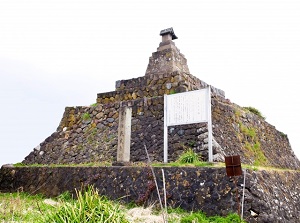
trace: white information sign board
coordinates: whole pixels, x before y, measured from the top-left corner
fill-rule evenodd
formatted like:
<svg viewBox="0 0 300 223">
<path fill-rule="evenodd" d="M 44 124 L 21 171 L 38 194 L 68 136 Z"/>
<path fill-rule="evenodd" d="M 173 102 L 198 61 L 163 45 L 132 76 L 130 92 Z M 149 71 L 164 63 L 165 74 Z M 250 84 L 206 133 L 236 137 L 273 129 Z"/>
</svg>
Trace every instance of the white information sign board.
<svg viewBox="0 0 300 223">
<path fill-rule="evenodd" d="M 208 122 L 208 144 L 209 150 L 208 152 L 209 162 L 213 162 L 212 143 L 212 134 L 211 111 L 211 98 L 210 87 L 206 88 L 208 89 L 204 89 L 169 95 L 165 95 L 164 98 L 164 162 L 167 163 L 168 161 L 168 126 L 169 126 L 198 123 L 204 122 Z"/>
<path fill-rule="evenodd" d="M 187 92 L 170 95 L 167 95 L 166 99 L 167 113 L 167 126 L 179 125 L 206 122 L 208 121 L 208 89 L 201 89 L 203 90 L 198 90 Z"/>
</svg>

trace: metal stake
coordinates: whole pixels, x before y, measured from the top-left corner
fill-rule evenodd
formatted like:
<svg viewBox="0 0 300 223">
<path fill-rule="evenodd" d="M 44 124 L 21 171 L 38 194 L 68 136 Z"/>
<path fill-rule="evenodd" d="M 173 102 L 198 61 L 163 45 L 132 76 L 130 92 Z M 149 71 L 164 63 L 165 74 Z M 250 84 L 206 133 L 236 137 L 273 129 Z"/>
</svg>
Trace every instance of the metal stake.
<svg viewBox="0 0 300 223">
<path fill-rule="evenodd" d="M 245 185 L 246 175 L 246 171 L 244 168 L 244 177 L 243 188 L 242 203 L 241 219 L 242 221 L 243 219 L 244 205 L 245 190 Z"/>
</svg>

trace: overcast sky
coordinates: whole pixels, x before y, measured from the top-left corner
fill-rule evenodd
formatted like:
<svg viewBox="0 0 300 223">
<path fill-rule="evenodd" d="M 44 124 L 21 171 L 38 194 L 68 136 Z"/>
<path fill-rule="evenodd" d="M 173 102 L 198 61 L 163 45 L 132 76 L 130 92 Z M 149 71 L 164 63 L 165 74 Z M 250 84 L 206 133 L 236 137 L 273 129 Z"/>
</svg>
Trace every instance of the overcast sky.
<svg viewBox="0 0 300 223">
<path fill-rule="evenodd" d="M 66 106 L 81 106 L 95 103 L 97 93 L 113 91 L 116 80 L 136 78 L 145 74 L 149 58 L 156 50 L 161 40 L 159 31 L 172 26 L 179 39 L 174 43 L 186 57 L 191 74 L 208 83 L 225 91 L 227 98 L 238 105 L 255 107 L 266 117 L 266 121 L 273 125 L 280 131 L 287 134 L 294 152 L 300 157 L 300 142 L 299 138 L 300 118 L 299 80 L 300 68 L 300 1 L 296 0 L 216 0 L 152 1 L 80 0 L 0 0 L 0 102 L 1 106 L 0 113 L 0 164 L 21 162 L 35 147 L 56 130 Z"/>
</svg>

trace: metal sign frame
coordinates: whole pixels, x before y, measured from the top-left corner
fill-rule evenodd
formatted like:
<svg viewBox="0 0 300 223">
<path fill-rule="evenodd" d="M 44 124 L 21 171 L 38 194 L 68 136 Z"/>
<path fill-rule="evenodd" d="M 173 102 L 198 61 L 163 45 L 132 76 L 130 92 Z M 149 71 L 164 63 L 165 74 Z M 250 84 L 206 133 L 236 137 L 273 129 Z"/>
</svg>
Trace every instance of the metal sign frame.
<svg viewBox="0 0 300 223">
<path fill-rule="evenodd" d="M 204 89 L 186 92 L 180 93 L 173 95 L 164 95 L 164 163 L 168 163 L 168 126 L 173 126 L 178 125 L 199 123 L 203 122 L 207 122 L 208 132 L 208 152 L 209 162 L 213 162 L 212 139 L 212 131 L 211 108 L 211 91 L 210 86 Z M 177 116 L 172 114 L 170 108 L 176 101 L 176 97 L 180 99 L 182 95 L 183 100 L 180 102 L 182 103 L 176 106 L 186 106 L 181 108 L 183 108 L 184 114 L 180 113 L 182 111 L 175 111 L 178 112 L 177 117 L 179 117 L 179 121 L 174 120 L 174 117 L 170 119 L 170 116 Z M 192 95 L 193 94 L 199 94 L 200 96 L 199 101 L 188 100 L 184 100 L 184 98 Z M 188 108 L 192 103 L 192 111 L 195 112 L 196 110 L 196 114 L 192 114 L 192 116 L 190 116 Z M 202 115 L 204 111 L 206 114 Z M 175 100 L 172 100 L 174 96 Z M 203 111 L 203 106 L 205 107 Z M 171 103 L 170 99 L 171 98 Z"/>
</svg>

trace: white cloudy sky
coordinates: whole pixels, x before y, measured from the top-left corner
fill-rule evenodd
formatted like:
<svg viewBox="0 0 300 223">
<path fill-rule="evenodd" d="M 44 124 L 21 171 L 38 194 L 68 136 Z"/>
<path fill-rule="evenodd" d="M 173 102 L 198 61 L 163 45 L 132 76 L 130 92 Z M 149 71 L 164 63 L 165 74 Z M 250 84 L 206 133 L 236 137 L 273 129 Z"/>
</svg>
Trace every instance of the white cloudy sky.
<svg viewBox="0 0 300 223">
<path fill-rule="evenodd" d="M 21 162 L 31 150 L 56 130 L 66 106 L 89 105 L 95 102 L 97 93 L 109 91 L 114 91 L 115 80 L 135 78 L 144 75 L 151 53 L 155 51 L 161 39 L 159 33 L 161 29 L 173 27 L 179 39 L 175 41 L 177 46 L 187 58 L 190 72 L 207 83 L 224 90 L 231 101 L 242 106 L 251 106 L 257 108 L 266 116 L 266 120 L 280 131 L 287 134 L 294 152 L 300 157 L 299 121 L 300 107 L 299 91 L 300 57 L 300 0 L 294 0 L 174 0 L 170 1 L 144 0 L 106 0 L 0 0 L 0 73 L 1 77 L 0 88 L 0 164 Z"/>
</svg>

